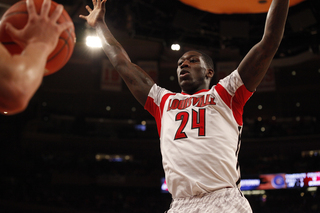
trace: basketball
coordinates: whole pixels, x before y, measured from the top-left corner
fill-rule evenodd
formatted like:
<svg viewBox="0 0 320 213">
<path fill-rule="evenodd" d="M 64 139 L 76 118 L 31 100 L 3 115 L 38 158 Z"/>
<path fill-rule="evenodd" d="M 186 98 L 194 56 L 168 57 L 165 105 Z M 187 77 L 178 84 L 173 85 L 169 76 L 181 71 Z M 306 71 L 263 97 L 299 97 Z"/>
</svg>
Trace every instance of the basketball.
<svg viewBox="0 0 320 213">
<path fill-rule="evenodd" d="M 27 24 L 28 18 L 28 13 L 26 5 L 26 0 L 20 1 L 11 6 L 4 14 L 1 19 L 0 26 L 0 41 L 8 50 L 12 54 L 19 54 L 22 52 L 22 48 L 19 45 L 12 41 L 11 37 L 6 33 L 5 26 L 6 21 L 10 23 L 17 29 L 21 29 Z M 48 57 L 46 67 L 46 71 L 44 75 L 49 75 L 54 73 L 61 69 L 69 60 L 73 52 L 74 47 L 75 43 L 75 34 L 74 29 L 69 29 L 64 31 L 59 37 L 58 43 L 56 47 L 52 53 Z M 68 21 L 72 21 L 65 8 L 57 22 L 58 23 L 62 23 Z M 40 14 L 42 4 L 43 0 L 34 0 L 35 7 L 38 14 Z M 52 0 L 49 15 L 51 15 L 55 9 L 58 4 Z"/>
</svg>

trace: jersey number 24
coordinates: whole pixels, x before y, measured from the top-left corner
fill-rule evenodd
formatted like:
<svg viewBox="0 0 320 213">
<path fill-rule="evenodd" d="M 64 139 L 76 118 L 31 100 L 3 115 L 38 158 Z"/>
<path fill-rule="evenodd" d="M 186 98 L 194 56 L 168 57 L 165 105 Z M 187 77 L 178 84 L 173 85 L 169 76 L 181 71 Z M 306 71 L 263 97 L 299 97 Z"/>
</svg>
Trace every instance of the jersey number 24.
<svg viewBox="0 0 320 213">
<path fill-rule="evenodd" d="M 176 115 L 176 121 L 181 121 L 179 128 L 178 128 L 174 138 L 175 140 L 179 139 L 186 138 L 188 137 L 184 130 L 188 122 L 191 122 L 191 129 L 198 129 L 198 136 L 205 136 L 205 109 L 199 109 L 199 111 L 192 110 L 192 114 L 190 120 L 192 121 L 189 121 L 189 113 L 184 111 L 180 112 Z"/>
</svg>

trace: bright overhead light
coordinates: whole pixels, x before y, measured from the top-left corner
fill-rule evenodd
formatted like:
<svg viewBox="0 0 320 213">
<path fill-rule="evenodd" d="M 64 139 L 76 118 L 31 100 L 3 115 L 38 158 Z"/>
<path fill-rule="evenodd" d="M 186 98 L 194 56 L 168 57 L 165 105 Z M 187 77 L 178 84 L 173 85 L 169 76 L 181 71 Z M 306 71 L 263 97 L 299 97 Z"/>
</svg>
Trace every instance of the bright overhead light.
<svg viewBox="0 0 320 213">
<path fill-rule="evenodd" d="M 102 46 L 102 44 L 100 38 L 96 36 L 87 36 L 86 39 L 86 45 L 89 47 L 97 48 L 101 48 Z"/>
<path fill-rule="evenodd" d="M 172 50 L 175 51 L 179 51 L 180 49 L 180 45 L 178 44 L 172 44 L 171 47 Z"/>
</svg>

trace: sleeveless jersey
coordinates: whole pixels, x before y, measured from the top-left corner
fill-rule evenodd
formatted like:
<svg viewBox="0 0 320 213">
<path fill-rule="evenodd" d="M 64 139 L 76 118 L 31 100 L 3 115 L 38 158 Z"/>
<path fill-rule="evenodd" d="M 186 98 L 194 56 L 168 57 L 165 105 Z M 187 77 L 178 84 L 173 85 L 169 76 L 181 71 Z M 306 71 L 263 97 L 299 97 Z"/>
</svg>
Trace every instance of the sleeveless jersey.
<svg viewBox="0 0 320 213">
<path fill-rule="evenodd" d="M 184 93 L 174 93 L 158 86 L 154 84 L 150 91 L 144 108 L 149 111 L 155 118 L 160 138 L 160 143 L 163 165 L 167 186 L 173 198 L 183 198 L 210 192 L 223 188 L 230 187 L 240 187 L 240 170 L 238 162 L 238 156 L 240 145 L 240 137 L 243 123 L 242 119 L 243 109 L 244 105 L 253 93 L 247 90 L 244 85 L 237 70 L 235 70 L 230 75 L 219 81 L 219 83 L 208 90 L 201 90 L 192 95 Z"/>
</svg>

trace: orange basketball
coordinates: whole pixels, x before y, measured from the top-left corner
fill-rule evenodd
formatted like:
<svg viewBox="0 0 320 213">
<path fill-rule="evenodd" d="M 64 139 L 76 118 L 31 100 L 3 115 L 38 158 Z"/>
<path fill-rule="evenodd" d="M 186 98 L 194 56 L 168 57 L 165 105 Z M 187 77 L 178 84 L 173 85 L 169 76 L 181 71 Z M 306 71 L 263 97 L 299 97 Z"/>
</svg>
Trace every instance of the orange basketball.
<svg viewBox="0 0 320 213">
<path fill-rule="evenodd" d="M 21 47 L 14 42 L 13 42 L 11 38 L 6 32 L 4 23 L 8 22 L 12 24 L 16 29 L 22 29 L 26 24 L 28 20 L 28 12 L 26 6 L 26 0 L 15 3 L 4 14 L 1 19 L 0 26 L 0 41 L 8 50 L 12 54 L 20 54 L 22 51 Z M 70 58 L 73 52 L 75 41 L 75 34 L 74 30 L 67 29 L 60 35 L 58 43 L 55 49 L 49 56 L 47 60 L 46 68 L 47 72 L 44 75 L 49 75 L 56 72 L 62 68 L 66 64 Z M 63 10 L 61 15 L 57 22 L 62 23 L 66 21 L 72 21 L 66 10 Z M 34 0 L 35 6 L 38 14 L 40 14 L 42 4 L 43 0 Z M 55 9 L 58 4 L 52 0 L 49 15 L 51 15 Z"/>
</svg>

